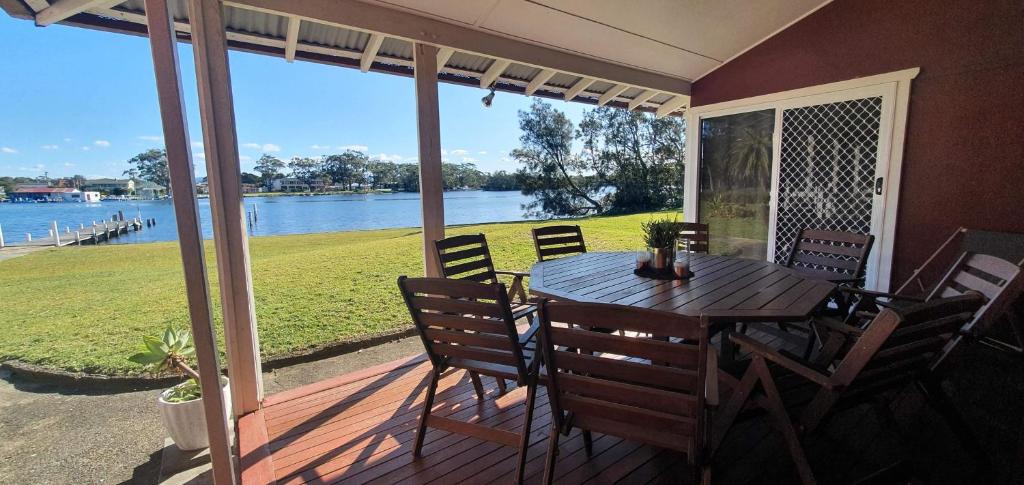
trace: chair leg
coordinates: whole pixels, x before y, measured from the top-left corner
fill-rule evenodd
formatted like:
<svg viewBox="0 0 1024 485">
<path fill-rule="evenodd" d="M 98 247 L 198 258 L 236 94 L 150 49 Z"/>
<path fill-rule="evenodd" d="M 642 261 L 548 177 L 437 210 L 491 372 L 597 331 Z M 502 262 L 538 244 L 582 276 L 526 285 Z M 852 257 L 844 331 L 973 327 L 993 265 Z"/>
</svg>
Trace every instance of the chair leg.
<svg viewBox="0 0 1024 485">
<path fill-rule="evenodd" d="M 552 484 L 558 448 L 559 435 L 559 431 L 556 425 L 552 424 L 549 436 L 548 448 L 546 456 L 546 461 L 543 480 L 544 484 L 548 485 Z"/>
<path fill-rule="evenodd" d="M 507 391 L 506 383 L 504 378 L 498 377 L 496 377 L 497 386 L 499 391 L 499 395 L 504 395 Z"/>
<path fill-rule="evenodd" d="M 956 437 L 979 464 L 979 468 L 986 471 L 992 469 L 990 460 L 970 426 L 945 392 L 938 381 L 931 379 L 926 379 L 917 382 L 918 387 L 925 396 L 929 404 L 940 414 L 950 427 Z"/>
<path fill-rule="evenodd" d="M 415 438 L 414 451 L 414 457 L 421 457 L 421 451 L 426 431 L 428 417 L 431 411 L 435 396 L 440 373 L 436 368 L 432 373 L 431 380 L 429 384 L 423 410 L 421 414 Z"/>
<path fill-rule="evenodd" d="M 585 452 L 588 457 L 592 456 L 592 448 L 593 448 L 592 444 L 593 442 L 591 432 L 588 430 L 582 430 L 582 434 L 584 443 Z"/>
<path fill-rule="evenodd" d="M 798 436 L 790 418 L 785 409 L 780 395 L 772 377 L 769 369 L 763 357 L 755 356 L 750 364 L 759 376 L 765 395 L 768 412 L 774 419 L 778 428 L 781 432 L 795 464 L 802 483 L 806 485 L 812 485 L 816 482 L 799 440 Z"/>
<path fill-rule="evenodd" d="M 748 400 L 758 380 L 758 376 L 753 368 L 749 368 L 734 387 L 729 400 L 724 407 L 722 407 L 716 419 L 712 423 L 713 428 L 710 454 L 714 453 L 731 427 L 743 406 Z"/>
<path fill-rule="evenodd" d="M 520 485 L 523 480 L 527 450 L 529 446 L 530 439 L 533 409 L 535 402 L 537 384 L 534 382 L 527 383 L 527 394 L 525 414 L 524 418 L 515 474 L 515 482 Z"/>
<path fill-rule="evenodd" d="M 478 398 L 478 400 L 484 400 L 484 392 L 482 384 L 479 376 L 477 372 L 472 371 L 468 371 L 469 375 Z"/>
</svg>

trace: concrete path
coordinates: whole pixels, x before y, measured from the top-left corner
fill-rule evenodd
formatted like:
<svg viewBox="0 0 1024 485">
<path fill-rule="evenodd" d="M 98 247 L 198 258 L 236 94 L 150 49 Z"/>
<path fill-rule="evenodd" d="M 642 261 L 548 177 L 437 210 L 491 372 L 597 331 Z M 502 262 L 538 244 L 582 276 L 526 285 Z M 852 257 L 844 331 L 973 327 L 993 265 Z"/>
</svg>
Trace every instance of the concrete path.
<svg viewBox="0 0 1024 485">
<path fill-rule="evenodd" d="M 156 484 L 165 436 L 156 408 L 157 390 L 102 394 L 90 392 L 88 388 L 57 387 L 37 384 L 0 372 L 0 484 L 92 484 L 123 483 Z M 265 390 L 270 394 L 422 352 L 422 345 L 417 336 L 344 355 L 264 373 Z"/>
<path fill-rule="evenodd" d="M 41 250 L 48 249 L 48 247 L 35 247 L 31 246 L 15 247 L 6 246 L 6 247 L 0 249 L 0 261 L 10 259 L 32 253 Z"/>
</svg>

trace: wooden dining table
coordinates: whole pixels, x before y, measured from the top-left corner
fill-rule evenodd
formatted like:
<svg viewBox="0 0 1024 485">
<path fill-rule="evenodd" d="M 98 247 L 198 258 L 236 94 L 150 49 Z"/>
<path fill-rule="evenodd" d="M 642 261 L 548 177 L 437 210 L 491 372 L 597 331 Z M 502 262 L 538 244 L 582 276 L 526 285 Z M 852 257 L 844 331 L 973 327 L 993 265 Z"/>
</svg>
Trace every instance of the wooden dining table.
<svg viewBox="0 0 1024 485">
<path fill-rule="evenodd" d="M 815 310 L 824 305 L 836 288 L 835 284 L 803 275 L 783 266 L 765 261 L 703 254 L 691 254 L 691 270 L 694 275 L 687 280 L 663 280 L 635 275 L 636 252 L 590 252 L 569 257 L 535 263 L 531 270 L 529 288 L 532 296 L 571 301 L 612 303 L 666 311 L 694 317 L 710 316 L 712 334 L 730 330 L 739 322 L 793 322 L 807 320 Z M 723 357 L 731 357 L 732 347 L 727 338 L 722 338 Z"/>
</svg>

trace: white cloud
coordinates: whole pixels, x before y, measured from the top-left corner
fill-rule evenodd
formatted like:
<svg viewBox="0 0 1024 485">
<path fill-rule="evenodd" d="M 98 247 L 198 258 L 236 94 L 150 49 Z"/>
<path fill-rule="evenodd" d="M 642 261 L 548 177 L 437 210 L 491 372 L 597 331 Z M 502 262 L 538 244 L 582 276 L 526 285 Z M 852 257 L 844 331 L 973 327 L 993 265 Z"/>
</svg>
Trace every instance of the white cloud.
<svg viewBox="0 0 1024 485">
<path fill-rule="evenodd" d="M 95 146 L 104 148 L 109 147 L 111 145 L 109 141 L 105 140 L 95 140 L 93 143 Z"/>
<path fill-rule="evenodd" d="M 461 156 L 468 155 L 468 151 L 464 149 L 455 149 L 450 152 L 451 155 L 457 156 Z"/>
<path fill-rule="evenodd" d="M 145 141 L 156 142 L 160 142 L 164 141 L 162 136 L 152 135 L 144 135 L 142 136 L 138 136 L 137 139 Z"/>
<path fill-rule="evenodd" d="M 75 167 L 76 165 L 76 164 L 69 162 L 65 162 L 63 165 L 68 168 Z"/>
<path fill-rule="evenodd" d="M 463 163 L 473 163 L 478 161 L 477 159 L 470 157 L 462 157 L 462 159 L 461 159 Z"/>
<path fill-rule="evenodd" d="M 204 146 L 203 142 L 199 141 L 192 141 L 191 143 L 192 147 L 199 148 L 203 148 Z"/>
<path fill-rule="evenodd" d="M 270 143 L 262 144 L 249 142 L 242 145 L 242 147 L 251 149 L 258 150 L 265 152 L 277 152 L 281 151 L 281 147 L 278 145 Z"/>
<path fill-rule="evenodd" d="M 10 154 L 15 154 L 19 151 L 15 149 L 10 147 L 4 146 L 0 148 L 0 152 Z"/>
<path fill-rule="evenodd" d="M 45 150 L 55 150 L 59 148 L 57 145 L 51 144 L 47 144 L 49 145 L 42 145 L 41 148 Z"/>
<path fill-rule="evenodd" d="M 347 145 L 339 146 L 338 149 L 343 150 L 350 150 L 362 152 L 368 152 L 368 146 L 364 145 L 356 144 Z"/>
<path fill-rule="evenodd" d="M 487 151 L 478 151 L 478 155 L 487 155 Z"/>
<path fill-rule="evenodd" d="M 404 160 L 404 156 L 392 154 L 386 154 L 382 153 L 376 155 L 370 158 L 378 160 L 392 162 L 396 162 Z"/>
<path fill-rule="evenodd" d="M 82 146 L 81 149 L 83 151 L 89 151 L 90 149 L 90 147 L 88 146 Z"/>
<path fill-rule="evenodd" d="M 448 151 L 446 149 L 442 149 L 441 152 L 442 155 L 448 155 Z"/>
<path fill-rule="evenodd" d="M 331 148 L 332 147 L 328 145 L 324 145 L 314 144 L 310 146 L 311 149 L 316 150 L 327 150 Z"/>
<path fill-rule="evenodd" d="M 246 155 L 242 155 L 238 158 L 240 158 L 240 161 L 245 162 L 251 161 L 252 159 L 252 157 Z"/>
<path fill-rule="evenodd" d="M 201 152 L 196 152 L 195 150 L 192 154 L 193 158 L 201 159 L 205 159 L 205 153 Z"/>
<path fill-rule="evenodd" d="M 29 167 L 19 167 L 18 169 L 19 171 L 28 172 L 40 172 L 45 170 L 45 165 L 41 164 L 36 164 L 36 165 Z"/>
</svg>

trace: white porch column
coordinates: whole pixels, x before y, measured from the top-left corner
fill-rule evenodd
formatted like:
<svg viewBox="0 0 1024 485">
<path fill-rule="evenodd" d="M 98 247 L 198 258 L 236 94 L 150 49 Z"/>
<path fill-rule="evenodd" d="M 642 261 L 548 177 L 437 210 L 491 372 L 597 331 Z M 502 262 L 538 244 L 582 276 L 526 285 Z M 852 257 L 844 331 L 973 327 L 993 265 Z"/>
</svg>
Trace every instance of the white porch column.
<svg viewBox="0 0 1024 485">
<path fill-rule="evenodd" d="M 209 438 L 214 481 L 217 485 L 234 484 L 236 476 L 229 438 L 229 423 L 225 411 L 226 407 L 220 388 L 220 367 L 214 329 L 196 192 L 193 166 L 182 92 L 173 23 L 165 0 L 146 0 L 147 21 L 156 77 L 161 116 L 171 182 L 176 187 L 173 198 L 193 339 L 199 364 L 203 397 L 203 404 Z"/>
<path fill-rule="evenodd" d="M 444 219 L 443 186 L 437 82 L 437 59 L 438 47 L 416 43 L 414 50 L 415 78 L 419 153 L 420 183 L 425 270 L 427 276 L 437 277 L 441 275 L 433 247 L 433 241 L 444 238 Z"/>
<path fill-rule="evenodd" d="M 229 376 L 231 380 L 232 407 L 236 417 L 258 409 L 263 396 L 259 347 L 257 335 L 243 197 L 226 39 L 221 2 L 217 0 L 190 0 L 189 8 L 200 111 L 205 150 L 221 300 L 224 317 Z"/>
</svg>

